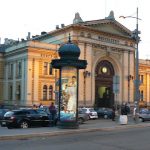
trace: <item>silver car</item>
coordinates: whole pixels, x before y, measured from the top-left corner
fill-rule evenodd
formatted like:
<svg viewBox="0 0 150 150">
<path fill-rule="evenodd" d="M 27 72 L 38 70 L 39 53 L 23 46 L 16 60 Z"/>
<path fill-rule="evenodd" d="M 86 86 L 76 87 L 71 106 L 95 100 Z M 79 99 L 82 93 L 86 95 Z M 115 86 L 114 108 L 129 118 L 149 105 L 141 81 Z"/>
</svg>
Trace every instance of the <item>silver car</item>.
<svg viewBox="0 0 150 150">
<path fill-rule="evenodd" d="M 98 115 L 96 111 L 92 108 L 82 108 L 82 111 L 87 114 L 88 114 L 90 120 L 91 119 L 97 119 L 98 117 Z"/>
<path fill-rule="evenodd" d="M 137 113 L 138 117 L 139 117 L 139 121 L 143 122 L 146 121 L 150 121 L 150 110 L 148 109 L 142 109 L 138 112 L 140 113 Z"/>
</svg>

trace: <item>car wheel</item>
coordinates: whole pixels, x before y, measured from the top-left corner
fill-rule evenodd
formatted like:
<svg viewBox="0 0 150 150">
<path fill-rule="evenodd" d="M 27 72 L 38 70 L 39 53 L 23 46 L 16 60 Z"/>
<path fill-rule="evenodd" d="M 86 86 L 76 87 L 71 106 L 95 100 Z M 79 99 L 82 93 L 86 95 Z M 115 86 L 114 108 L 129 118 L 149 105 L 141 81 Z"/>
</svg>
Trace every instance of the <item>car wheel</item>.
<svg viewBox="0 0 150 150">
<path fill-rule="evenodd" d="M 8 129 L 12 129 L 13 127 L 12 128 L 9 124 L 7 127 Z"/>
<path fill-rule="evenodd" d="M 20 124 L 20 128 L 29 128 L 29 123 L 26 121 L 22 121 Z"/>
<path fill-rule="evenodd" d="M 79 124 L 83 124 L 84 121 L 83 118 L 78 118 L 78 122 Z"/>
<path fill-rule="evenodd" d="M 104 119 L 108 119 L 108 115 L 104 115 Z"/>
<path fill-rule="evenodd" d="M 144 119 L 143 118 L 139 118 L 139 122 L 144 122 Z"/>
</svg>

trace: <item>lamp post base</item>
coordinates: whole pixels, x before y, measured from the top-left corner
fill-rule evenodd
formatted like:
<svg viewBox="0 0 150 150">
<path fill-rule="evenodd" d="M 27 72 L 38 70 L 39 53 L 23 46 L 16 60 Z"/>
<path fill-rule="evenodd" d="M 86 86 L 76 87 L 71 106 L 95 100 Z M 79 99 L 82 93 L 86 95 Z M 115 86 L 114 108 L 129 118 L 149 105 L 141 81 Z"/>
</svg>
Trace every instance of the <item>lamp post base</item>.
<svg viewBox="0 0 150 150">
<path fill-rule="evenodd" d="M 79 123 L 75 121 L 60 121 L 57 123 L 57 127 L 63 129 L 78 129 L 79 127 Z"/>
</svg>

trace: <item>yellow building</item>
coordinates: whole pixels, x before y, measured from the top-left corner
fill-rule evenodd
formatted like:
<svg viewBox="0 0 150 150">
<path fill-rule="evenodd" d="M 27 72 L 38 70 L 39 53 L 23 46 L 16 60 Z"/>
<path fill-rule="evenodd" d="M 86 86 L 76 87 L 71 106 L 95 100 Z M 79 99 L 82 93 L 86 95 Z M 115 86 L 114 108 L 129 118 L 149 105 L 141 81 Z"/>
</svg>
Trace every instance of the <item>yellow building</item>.
<svg viewBox="0 0 150 150">
<path fill-rule="evenodd" d="M 66 42 L 68 38 L 69 32 L 71 35 L 71 39 L 74 43 L 78 45 L 81 51 L 80 59 L 86 59 L 88 63 L 87 69 L 80 71 L 79 81 L 80 79 L 79 86 L 79 105 L 94 106 L 92 105 L 110 107 L 114 104 L 120 104 L 124 102 L 133 102 L 134 98 L 133 95 L 134 91 L 134 87 L 133 82 L 129 82 L 128 78 L 131 76 L 134 76 L 135 41 L 131 37 L 131 31 L 115 20 L 113 12 L 110 12 L 110 15 L 104 19 L 88 21 L 83 22 L 78 12 L 76 14 L 72 25 L 64 26 L 46 34 L 47 35 L 42 35 L 34 38 L 33 40 L 38 40 L 42 42 L 51 43 L 61 44 Z"/>
<path fill-rule="evenodd" d="M 58 46 L 56 45 L 49 44 L 36 41 L 24 41 L 13 45 L 5 49 L 5 52 L 3 57 L 4 61 L 4 63 L 0 62 L 0 69 L 2 70 L 0 76 L 1 77 L 2 77 L 4 73 L 4 78 L 0 80 L 2 85 L 0 88 L 4 88 L 0 91 L 4 91 L 1 94 L 1 100 L 4 104 L 11 105 L 31 105 L 36 104 L 43 103 L 43 105 L 49 105 L 50 101 L 54 101 L 55 99 L 55 93 L 54 95 L 55 86 L 57 75 L 58 73 L 53 69 L 51 67 L 50 63 L 52 59 L 57 58 L 57 53 L 56 51 Z"/>
<path fill-rule="evenodd" d="M 134 103 L 134 88 L 135 60 L 135 42 L 131 37 L 132 32 L 117 21 L 115 19 L 113 12 L 111 11 L 109 16 L 104 19 L 88 21 L 83 21 L 78 13 L 76 13 L 72 24 L 67 26 L 62 25 L 60 29 L 57 25 L 56 30 L 49 32 L 45 32 L 38 36 L 33 37 L 24 41 L 14 44 L 10 47 L 6 48 L 4 56 L 1 55 L 0 60 L 0 69 L 4 67 L 4 79 L 0 79 L 0 84 L 3 84 L 3 91 L 0 97 L 2 102 L 10 104 L 29 105 L 42 103 L 47 105 L 52 101 L 56 100 L 56 91 L 57 93 L 56 85 L 58 81 L 58 71 L 56 70 L 51 71 L 50 63 L 52 59 L 57 58 L 57 51 L 60 46 L 68 41 L 69 33 L 71 36 L 71 41 L 76 44 L 77 44 L 81 51 L 80 58 L 87 60 L 88 64 L 86 69 L 79 72 L 79 106 L 87 106 L 110 107 L 115 104 L 121 104 L 124 102 Z M 143 86 L 141 83 L 140 89 L 141 93 L 147 92 L 146 97 L 144 96 L 144 100 L 149 100 L 150 98 L 148 93 L 149 89 L 148 86 Z M 141 74 L 141 69 L 149 67 L 140 61 L 140 76 Z M 149 76 L 144 73 L 144 80 L 147 85 Z M 4 60 L 4 66 L 1 64 L 2 60 Z"/>
<path fill-rule="evenodd" d="M 146 60 L 140 59 L 139 62 L 139 69 L 140 85 L 140 104 L 143 105 L 148 105 L 149 107 L 150 103 L 150 60 Z"/>
</svg>

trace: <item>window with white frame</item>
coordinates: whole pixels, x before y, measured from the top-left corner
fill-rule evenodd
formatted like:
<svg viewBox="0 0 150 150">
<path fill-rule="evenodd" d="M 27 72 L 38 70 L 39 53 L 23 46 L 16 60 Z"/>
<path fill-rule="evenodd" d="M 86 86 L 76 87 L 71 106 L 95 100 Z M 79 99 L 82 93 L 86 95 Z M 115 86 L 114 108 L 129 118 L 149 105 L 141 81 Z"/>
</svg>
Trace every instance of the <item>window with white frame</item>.
<svg viewBox="0 0 150 150">
<path fill-rule="evenodd" d="M 44 70 L 43 71 L 44 75 L 47 75 L 48 73 L 48 63 L 46 62 L 44 62 Z"/>
<path fill-rule="evenodd" d="M 16 73 L 17 77 L 21 77 L 21 75 L 22 65 L 20 61 L 18 63 L 17 61 L 16 68 Z"/>
<path fill-rule="evenodd" d="M 13 64 L 11 62 L 9 65 L 9 71 L 8 69 L 9 75 L 9 77 L 12 78 L 13 76 Z"/>
<path fill-rule="evenodd" d="M 16 95 L 17 100 L 20 100 L 21 96 L 21 88 L 20 83 L 18 86 L 17 84 Z"/>
<path fill-rule="evenodd" d="M 44 85 L 43 88 L 43 100 L 47 100 L 47 85 Z"/>
</svg>

